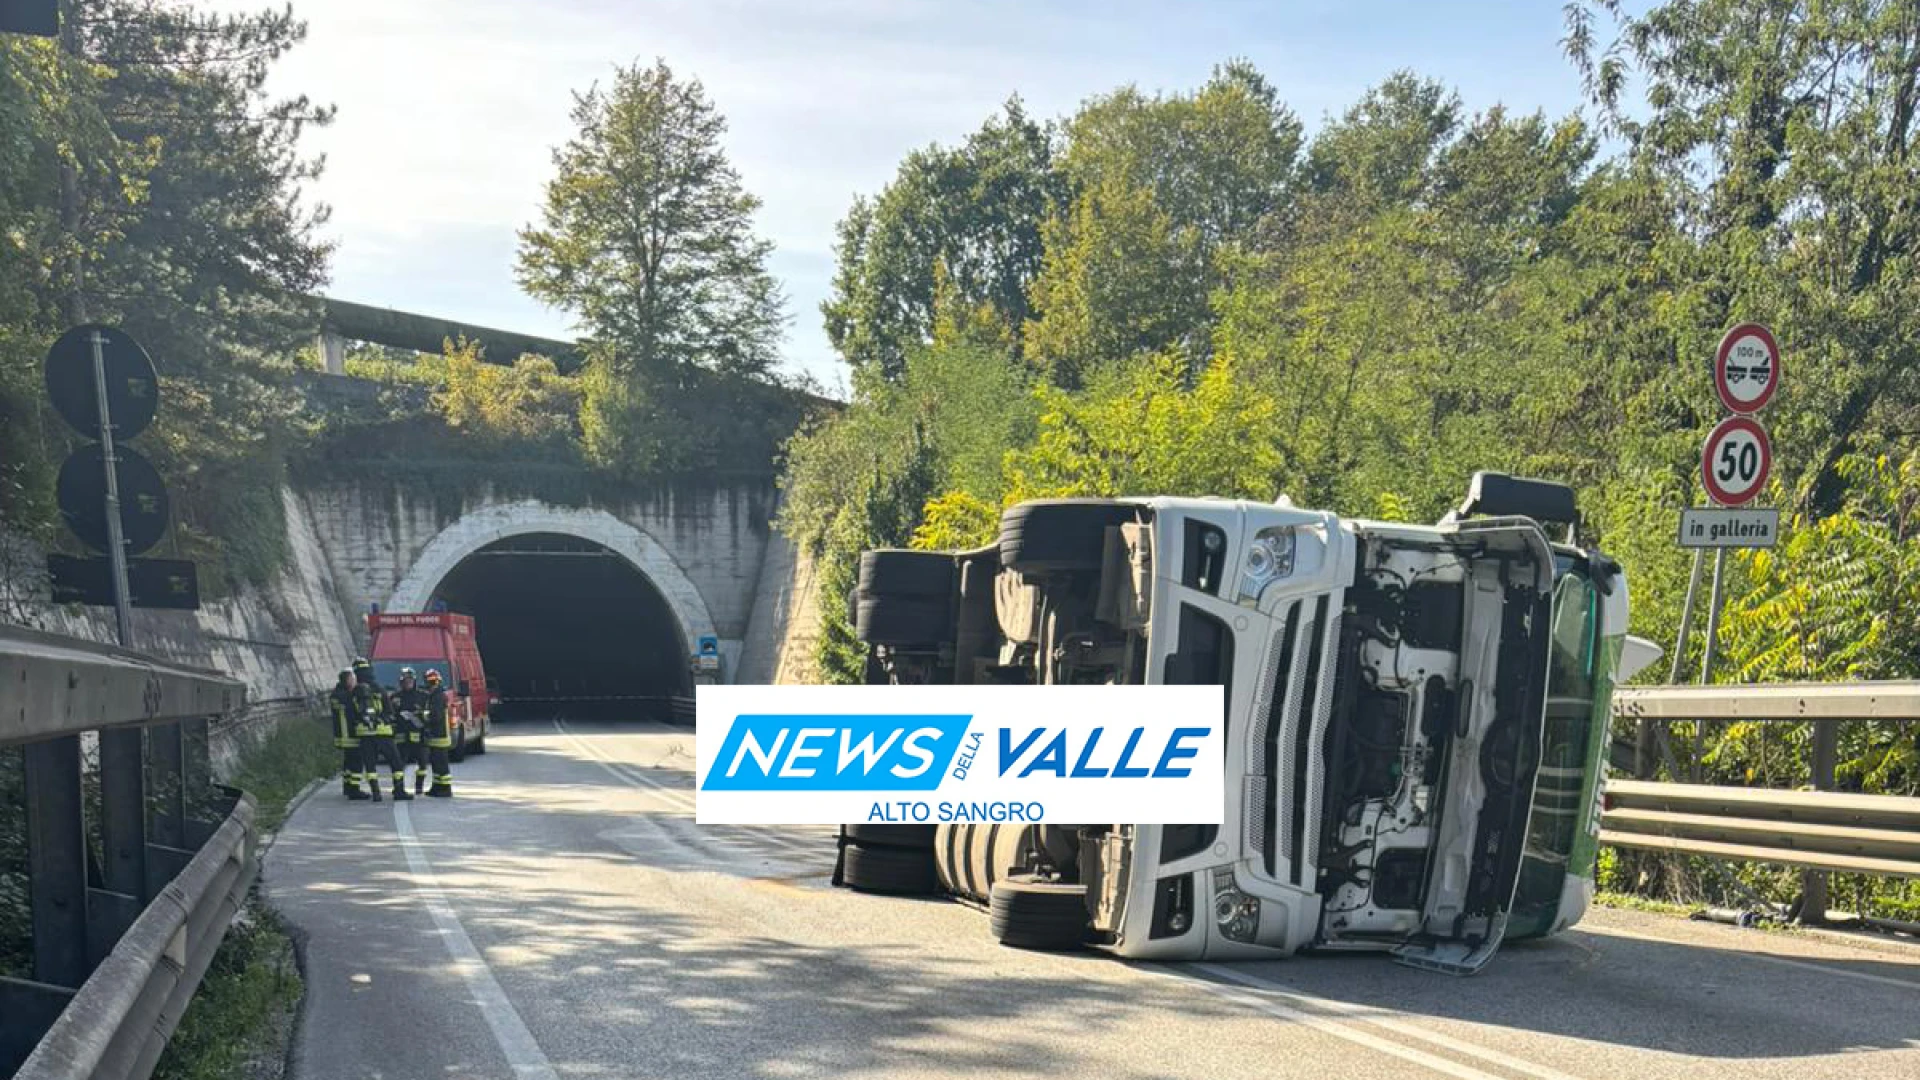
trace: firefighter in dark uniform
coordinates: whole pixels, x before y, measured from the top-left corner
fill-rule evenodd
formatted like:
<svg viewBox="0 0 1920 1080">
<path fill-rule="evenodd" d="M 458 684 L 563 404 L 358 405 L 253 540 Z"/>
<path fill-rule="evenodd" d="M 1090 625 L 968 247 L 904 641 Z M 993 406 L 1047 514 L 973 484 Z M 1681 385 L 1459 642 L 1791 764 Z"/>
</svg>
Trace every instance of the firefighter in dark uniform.
<svg viewBox="0 0 1920 1080">
<path fill-rule="evenodd" d="M 401 669 L 398 688 L 393 695 L 395 738 L 403 761 L 412 766 L 414 774 L 413 793 L 420 794 L 426 790 L 429 759 L 425 738 L 427 699 L 427 692 L 417 684 L 416 673 L 410 666 Z"/>
<path fill-rule="evenodd" d="M 383 763 L 388 767 L 393 787 L 393 796 L 396 801 L 412 800 L 412 795 L 405 790 L 405 769 L 395 745 L 391 703 L 386 692 L 377 684 L 369 661 L 359 657 L 354 663 L 357 696 L 364 714 L 363 741 L 365 780 L 373 801 L 380 801 L 381 797 L 378 776 L 379 765 Z"/>
<path fill-rule="evenodd" d="M 433 771 L 432 784 L 427 793 L 431 797 L 443 798 L 452 797 L 450 754 L 452 745 L 450 712 L 448 695 L 437 670 L 429 669 L 425 674 L 426 709 L 424 713 L 425 723 L 425 743 Z"/>
<path fill-rule="evenodd" d="M 363 752 L 359 734 L 361 726 L 361 715 L 356 689 L 356 679 L 352 669 L 342 669 L 339 673 L 337 685 L 329 694 L 335 745 L 342 753 L 342 777 L 343 793 L 347 799 L 358 801 L 366 800 L 371 796 L 362 788 Z"/>
</svg>

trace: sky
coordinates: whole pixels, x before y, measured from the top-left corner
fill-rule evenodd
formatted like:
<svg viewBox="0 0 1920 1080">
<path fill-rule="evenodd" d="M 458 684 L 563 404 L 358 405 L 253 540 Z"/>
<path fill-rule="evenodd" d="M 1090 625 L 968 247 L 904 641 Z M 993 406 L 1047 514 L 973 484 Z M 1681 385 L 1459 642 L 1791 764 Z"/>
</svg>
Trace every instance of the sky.
<svg viewBox="0 0 1920 1080">
<path fill-rule="evenodd" d="M 1503 103 L 1511 109 L 1566 113 L 1579 105 L 1578 78 L 1560 53 L 1560 0 L 1309 0 L 1069 3 L 1050 0 L 761 0 L 292 0 L 309 27 L 308 41 L 280 62 L 268 89 L 338 106 L 336 121 L 306 136 L 306 149 L 327 159 L 310 196 L 333 208 L 324 236 L 336 244 L 328 296 L 531 333 L 571 337 L 570 318 L 520 293 L 513 274 L 517 229 L 536 220 L 554 149 L 569 137 L 571 94 L 609 77 L 615 66 L 662 57 L 681 75 L 698 77 L 730 124 L 725 146 L 746 187 L 763 200 L 757 230 L 776 245 L 770 269 L 784 283 L 789 320 L 781 366 L 841 386 L 845 371 L 826 340 L 818 310 L 831 284 L 833 227 L 856 194 L 878 192 L 912 148 L 959 140 L 1017 92 L 1037 118 L 1064 116 L 1089 97 L 1131 82 L 1148 92 L 1191 90 L 1222 60 L 1242 56 L 1257 64 L 1311 131 L 1394 70 L 1406 67 L 1455 87 L 1471 111 Z M 211 0 L 213 9 L 255 10 L 265 0 Z"/>
</svg>

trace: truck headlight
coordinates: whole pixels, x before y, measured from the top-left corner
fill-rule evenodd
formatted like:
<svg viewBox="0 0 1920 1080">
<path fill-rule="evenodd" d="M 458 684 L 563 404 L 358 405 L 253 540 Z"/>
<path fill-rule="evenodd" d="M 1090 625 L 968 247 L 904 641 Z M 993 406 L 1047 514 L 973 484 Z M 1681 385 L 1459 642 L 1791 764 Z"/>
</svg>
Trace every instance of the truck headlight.
<svg viewBox="0 0 1920 1080">
<path fill-rule="evenodd" d="M 1268 585 L 1291 576 L 1294 572 L 1297 535 L 1294 527 L 1270 527 L 1259 532 L 1246 548 L 1240 582 L 1238 602 L 1247 606 L 1255 606 Z"/>
<path fill-rule="evenodd" d="M 1260 899 L 1227 886 L 1216 893 L 1213 904 L 1216 923 L 1222 934 L 1230 940 L 1242 942 L 1253 942 L 1258 934 L 1260 910 Z"/>
</svg>

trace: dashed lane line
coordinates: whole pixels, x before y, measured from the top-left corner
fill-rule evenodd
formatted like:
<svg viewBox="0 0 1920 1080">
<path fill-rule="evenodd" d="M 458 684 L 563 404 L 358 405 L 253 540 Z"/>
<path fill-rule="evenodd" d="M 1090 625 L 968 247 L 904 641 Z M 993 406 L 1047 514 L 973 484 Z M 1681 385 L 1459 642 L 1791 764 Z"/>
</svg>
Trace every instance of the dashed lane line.
<svg viewBox="0 0 1920 1080">
<path fill-rule="evenodd" d="M 466 983 L 498 1045 L 518 1080 L 557 1080 L 559 1076 L 466 931 L 440 885 L 411 824 L 409 808 L 403 801 L 393 804 L 394 822 L 416 889 L 420 893 L 453 962 L 454 969 Z"/>
<path fill-rule="evenodd" d="M 570 741 L 580 751 L 615 777 L 630 785 L 650 790 L 660 795 L 673 807 L 690 816 L 695 812 L 693 797 L 688 791 L 666 785 L 624 763 L 610 757 L 571 730 L 564 721 L 556 718 L 553 723 L 557 732 Z M 819 854 L 820 849 L 815 843 L 785 836 L 772 832 L 760 832 L 744 840 L 757 846 L 771 844 L 798 855 L 810 856 Z"/>
</svg>

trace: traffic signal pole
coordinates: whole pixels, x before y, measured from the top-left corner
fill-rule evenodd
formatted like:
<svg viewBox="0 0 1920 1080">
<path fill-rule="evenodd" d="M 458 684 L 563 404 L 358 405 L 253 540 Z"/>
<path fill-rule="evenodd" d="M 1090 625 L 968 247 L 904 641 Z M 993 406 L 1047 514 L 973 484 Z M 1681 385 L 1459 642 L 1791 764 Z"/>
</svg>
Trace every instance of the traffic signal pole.
<svg viewBox="0 0 1920 1080">
<path fill-rule="evenodd" d="M 105 466 L 105 501 L 108 547 L 119 645 L 125 648 L 134 648 L 127 558 L 123 533 L 118 486 L 117 465 L 105 367 L 105 336 L 96 329 L 90 335 L 94 381 L 98 413 L 99 435 Z"/>
</svg>

